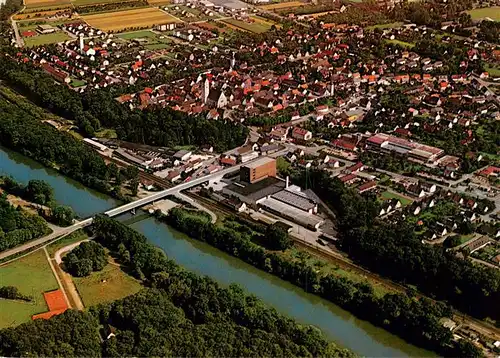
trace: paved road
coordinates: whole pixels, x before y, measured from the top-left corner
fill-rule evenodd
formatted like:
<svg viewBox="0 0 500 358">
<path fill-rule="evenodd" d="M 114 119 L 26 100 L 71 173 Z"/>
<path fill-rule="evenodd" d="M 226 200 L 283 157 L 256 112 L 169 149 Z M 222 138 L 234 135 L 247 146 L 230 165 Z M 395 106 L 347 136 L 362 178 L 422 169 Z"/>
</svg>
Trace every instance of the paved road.
<svg viewBox="0 0 500 358">
<path fill-rule="evenodd" d="M 0 253 L 0 260 L 5 258 L 28 250 L 36 246 L 39 246 L 55 239 L 62 236 L 65 236 L 91 223 L 91 219 L 87 219 L 65 228 L 62 228 L 46 236 L 29 242 L 25 244 L 6 251 Z"/>
<path fill-rule="evenodd" d="M 112 217 L 125 213 L 162 199 L 169 195 L 174 194 L 198 185 L 215 178 L 221 177 L 226 174 L 236 171 L 244 164 L 241 164 L 234 166 L 200 178 L 194 179 L 188 182 L 182 183 L 174 187 L 158 192 L 108 211 L 103 214 Z M 94 218 L 92 217 L 81 221 L 73 225 L 54 232 L 51 234 L 41 238 L 29 242 L 25 244 L 4 252 L 0 253 L 0 260 L 5 258 L 28 250 L 34 247 L 50 242 L 60 236 L 69 234 L 75 231 L 91 224 Z M 246 164 L 251 163 L 252 161 L 245 163 Z"/>
</svg>

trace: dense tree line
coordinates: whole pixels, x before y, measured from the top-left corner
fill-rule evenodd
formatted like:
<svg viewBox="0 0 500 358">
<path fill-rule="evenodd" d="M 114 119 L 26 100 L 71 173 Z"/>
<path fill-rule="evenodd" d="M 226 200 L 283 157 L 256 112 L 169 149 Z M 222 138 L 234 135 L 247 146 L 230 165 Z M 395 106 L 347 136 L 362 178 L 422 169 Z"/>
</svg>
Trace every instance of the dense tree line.
<svg viewBox="0 0 500 358">
<path fill-rule="evenodd" d="M 31 297 L 22 294 L 17 287 L 11 286 L 3 286 L 1 287 L 0 288 L 0 298 L 14 300 L 31 301 Z"/>
<path fill-rule="evenodd" d="M 7 57 L 0 57 L 0 79 L 7 81 L 10 85 L 26 95 L 36 103 L 56 114 L 74 121 L 85 135 L 91 136 L 102 127 L 115 129 L 118 136 L 122 140 L 159 146 L 196 145 L 211 144 L 217 151 L 223 151 L 240 145 L 245 141 L 248 131 L 244 126 L 232 122 L 208 120 L 202 116 L 189 116 L 185 113 L 172 110 L 168 108 L 149 108 L 145 110 L 131 110 L 127 107 L 119 104 L 114 98 L 120 94 L 118 89 L 104 89 L 97 91 L 90 91 L 81 95 L 64 86 L 55 86 L 54 81 L 50 76 L 28 64 L 20 64 Z"/>
<path fill-rule="evenodd" d="M 132 274 L 138 278 L 147 280 L 153 287 L 164 290 L 172 303 L 183 310 L 187 318 L 197 325 L 209 323 L 219 319 L 227 324 L 228 339 L 233 336 L 233 330 L 244 330 L 249 335 L 241 335 L 242 343 L 232 342 L 231 347 L 222 345 L 216 348 L 224 351 L 213 351 L 213 355 L 242 355 L 246 356 L 257 355 L 265 355 L 280 356 L 284 355 L 317 356 L 348 356 L 349 352 L 337 348 L 323 338 L 317 329 L 299 325 L 293 320 L 285 317 L 252 296 L 246 296 L 238 286 L 224 288 L 208 277 L 202 277 L 186 271 L 167 258 L 163 251 L 148 243 L 144 236 L 116 221 L 104 216 L 97 216 L 94 221 L 94 231 L 100 242 L 118 256 L 119 260 L 127 264 Z M 173 355 L 212 355 L 210 349 L 199 353 L 179 351 Z M 115 326 L 122 320 L 110 314 L 112 321 L 105 320 Z M 255 336 L 250 339 L 254 331 L 264 335 L 259 339 Z M 206 349 L 201 340 L 198 349 Z M 129 355 L 127 351 L 119 351 L 120 354 Z M 206 343 L 212 346 L 213 339 Z M 216 329 L 214 336 L 220 334 Z M 137 352 L 136 355 L 147 355 Z M 120 344 L 126 344 L 126 339 Z"/>
<path fill-rule="evenodd" d="M 235 357 L 268 356 L 272 357 L 291 356 L 311 357 L 320 355 L 326 357 L 351 357 L 350 353 L 327 342 L 316 328 L 305 328 L 267 308 L 257 298 L 246 296 L 237 286 L 213 291 L 213 284 L 205 279 L 193 277 L 192 281 L 170 277 L 173 287 L 166 290 L 147 289 L 119 301 L 91 308 L 90 312 L 68 311 L 49 320 L 38 320 L 13 328 L 0 330 L 0 354 L 7 356 L 122 357 L 204 357 Z M 191 318 L 194 311 L 207 312 L 203 317 Z M 234 319 L 226 312 L 237 310 L 239 319 Z M 172 300 L 182 298 L 182 307 Z M 189 283 L 193 285 L 193 291 L 190 291 Z M 258 318 L 257 314 L 267 315 Z M 162 275 L 163 281 L 168 276 Z"/>
<path fill-rule="evenodd" d="M 113 188 L 108 181 L 124 174 L 113 165 L 107 166 L 104 161 L 99 155 L 69 134 L 60 132 L 50 126 L 40 122 L 12 103 L 0 98 L 0 142 L 5 146 L 40 162 L 46 166 L 56 168 L 64 174 L 80 182 L 89 187 L 111 195 L 120 199 L 125 199 L 120 192 L 119 188 Z"/>
<path fill-rule="evenodd" d="M 42 205 L 46 205 L 50 204 L 53 200 L 53 194 L 54 196 L 53 188 L 46 182 L 42 180 L 38 180 L 34 179 L 29 181 L 28 185 L 24 186 L 16 181 L 9 177 L 0 177 L 0 187 L 9 193 L 22 198 L 28 201 L 38 204 Z"/>
<path fill-rule="evenodd" d="M 8 20 L 11 15 L 15 13 L 21 9 L 23 5 L 23 1 L 21 0 L 8 0 L 4 2 L 6 3 L 1 4 L 0 7 L 0 21 L 4 21 Z"/>
<path fill-rule="evenodd" d="M 39 214 L 48 220 L 60 226 L 67 226 L 73 223 L 75 216 L 74 212 L 71 207 L 61 205 L 57 205 L 54 201 L 53 193 L 53 189 L 47 182 L 40 180 L 30 180 L 26 186 L 19 183 L 9 177 L 0 177 L 0 187 L 10 194 L 17 196 L 33 203 L 47 206 L 51 209 L 49 214 L 42 207 L 39 211 Z"/>
<path fill-rule="evenodd" d="M 5 194 L 0 194 L 0 252 L 14 247 L 29 241 L 33 239 L 41 237 L 50 233 L 51 231 L 46 222 L 39 216 L 30 214 L 21 208 L 16 208 L 8 202 Z"/>
<path fill-rule="evenodd" d="M 69 310 L 61 315 L 55 316 L 49 320 L 41 319 L 26 323 L 16 327 L 4 329 L 0 331 L 0 355 L 11 357 L 31 356 L 48 357 L 97 357 L 101 356 L 101 350 L 98 326 L 98 320 L 91 314 L 84 312 Z"/>
<path fill-rule="evenodd" d="M 450 331 L 441 325 L 439 320 L 443 317 L 451 317 L 451 310 L 444 304 L 436 303 L 424 298 L 417 298 L 403 294 L 387 294 L 382 297 L 376 297 L 372 286 L 366 283 L 360 283 L 332 274 L 323 274 L 310 264 L 300 261 L 289 261 L 288 259 L 267 250 L 254 242 L 261 242 L 268 238 L 257 238 L 245 232 L 215 225 L 187 214 L 184 210 L 176 208 L 170 211 L 168 216 L 164 218 L 168 224 L 196 239 L 203 241 L 245 261 L 254 266 L 267 271 L 302 288 L 306 291 L 317 294 L 369 321 L 381 326 L 414 344 L 433 350 L 448 356 L 465 356 L 467 352 L 474 351 L 476 356 L 481 356 L 480 352 L 469 345 L 455 344 Z"/>
<path fill-rule="evenodd" d="M 107 265 L 107 255 L 103 247 L 98 243 L 94 241 L 90 241 L 82 243 L 69 252 L 63 259 L 63 268 L 72 275 L 78 277 L 88 276 L 95 271 L 100 271 Z"/>
<path fill-rule="evenodd" d="M 331 178 L 323 171 L 309 171 L 308 175 L 302 172 L 294 179 L 311 188 L 337 213 L 343 249 L 358 261 L 372 270 L 404 283 L 417 285 L 419 289 L 432 297 L 448 302 L 458 309 L 481 318 L 488 316 L 496 320 L 500 319 L 500 271 L 484 266 L 477 265 L 472 262 L 458 258 L 451 252 L 447 252 L 444 248 L 433 245 L 423 245 L 411 226 L 400 223 L 396 225 L 376 220 L 378 203 L 374 197 L 364 197 L 345 187 L 339 180 Z"/>
</svg>

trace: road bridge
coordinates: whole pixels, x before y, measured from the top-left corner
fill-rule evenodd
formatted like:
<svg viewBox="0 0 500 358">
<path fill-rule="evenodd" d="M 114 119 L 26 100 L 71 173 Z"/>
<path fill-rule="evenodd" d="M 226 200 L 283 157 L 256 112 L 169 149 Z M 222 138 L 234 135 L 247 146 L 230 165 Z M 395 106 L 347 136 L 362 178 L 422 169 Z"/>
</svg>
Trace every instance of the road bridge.
<svg viewBox="0 0 500 358">
<path fill-rule="evenodd" d="M 103 213 L 109 217 L 115 217 L 130 211 L 134 210 L 163 199 L 168 196 L 201 184 L 208 181 L 218 178 L 230 173 L 237 171 L 242 165 L 250 163 L 252 161 L 227 168 L 209 175 L 192 180 L 188 182 L 184 182 L 172 187 L 152 194 L 145 197 L 120 206 L 116 208 L 107 211 Z M 87 226 L 91 225 L 93 221 L 93 217 L 91 217 L 80 221 L 70 226 L 57 230 L 46 236 L 29 242 L 25 244 L 0 253 L 0 260 L 4 260 L 7 257 L 25 252 L 35 247 L 39 247 L 71 233 Z"/>
</svg>

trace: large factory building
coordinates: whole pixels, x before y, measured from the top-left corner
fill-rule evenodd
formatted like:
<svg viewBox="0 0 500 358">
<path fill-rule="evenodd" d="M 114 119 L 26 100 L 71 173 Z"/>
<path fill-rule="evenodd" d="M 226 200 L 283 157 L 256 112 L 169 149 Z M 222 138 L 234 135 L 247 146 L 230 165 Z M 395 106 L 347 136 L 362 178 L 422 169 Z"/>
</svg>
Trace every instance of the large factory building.
<svg viewBox="0 0 500 358">
<path fill-rule="evenodd" d="M 244 182 L 252 184 L 266 178 L 271 177 L 276 177 L 276 160 L 272 158 L 268 157 L 264 157 L 240 168 L 240 180 Z"/>
</svg>

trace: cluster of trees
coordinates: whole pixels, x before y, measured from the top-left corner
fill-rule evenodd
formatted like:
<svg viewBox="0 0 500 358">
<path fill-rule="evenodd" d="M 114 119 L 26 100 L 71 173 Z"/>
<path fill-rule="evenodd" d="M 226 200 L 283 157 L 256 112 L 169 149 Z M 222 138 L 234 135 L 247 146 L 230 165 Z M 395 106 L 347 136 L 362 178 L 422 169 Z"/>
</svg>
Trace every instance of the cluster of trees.
<svg viewBox="0 0 500 358">
<path fill-rule="evenodd" d="M 31 297 L 24 295 L 19 291 L 17 287 L 11 286 L 4 286 L 0 287 L 0 298 L 14 300 L 31 301 Z"/>
<path fill-rule="evenodd" d="M 12 194 L 34 203 L 42 205 L 46 205 L 50 204 L 53 200 L 53 194 L 54 196 L 53 188 L 46 182 L 42 180 L 38 180 L 34 179 L 29 181 L 28 185 L 24 186 L 16 181 L 10 177 L 0 177 L 0 186 L 6 191 Z"/>
<path fill-rule="evenodd" d="M 90 275 L 93 271 L 100 271 L 107 265 L 107 255 L 102 245 L 94 241 L 89 241 L 81 243 L 63 258 L 63 268 L 72 275 L 78 277 L 82 277 Z"/>
<path fill-rule="evenodd" d="M 351 189 L 344 186 L 338 179 L 330 178 L 326 172 L 312 170 L 306 175 L 303 171 L 293 179 L 300 183 L 307 184 L 338 214 L 339 230 L 343 249 L 355 259 L 372 270 L 401 282 L 416 285 L 419 290 L 431 296 L 448 302 L 458 309 L 481 318 L 490 317 L 496 320 L 500 319 L 500 306 L 496 303 L 500 301 L 500 271 L 491 268 L 477 265 L 472 262 L 458 258 L 452 253 L 437 245 L 422 245 L 412 226 L 403 223 L 393 224 L 376 220 L 378 209 L 376 198 L 371 196 L 361 196 Z"/>
<path fill-rule="evenodd" d="M 500 43 L 500 23 L 495 21 L 482 21 L 479 27 L 480 31 L 479 30 L 478 37 L 479 39 L 493 43 Z M 496 11 L 494 10 L 492 9 L 492 11 Z"/>
<path fill-rule="evenodd" d="M 440 324 L 441 317 L 451 317 L 452 311 L 444 304 L 436 303 L 424 298 L 417 299 L 411 295 L 401 294 L 387 294 L 382 297 L 375 295 L 373 287 L 366 283 L 359 283 L 337 275 L 318 272 L 317 268 L 309 263 L 300 261 L 291 261 L 283 256 L 267 250 L 256 243 L 262 241 L 244 230 L 237 230 L 226 227 L 220 227 L 208 222 L 186 214 L 182 209 L 172 209 L 165 219 L 170 225 L 194 238 L 208 243 L 259 268 L 267 271 L 302 288 L 306 291 L 317 294 L 369 321 L 381 326 L 413 343 L 449 356 L 481 356 L 480 352 L 473 346 L 468 344 L 454 344 L 451 332 Z"/>
<path fill-rule="evenodd" d="M 0 177 L 0 187 L 9 193 L 20 197 L 28 201 L 38 204 L 48 206 L 50 209 L 50 214 L 47 214 L 42 208 L 39 212 L 44 217 L 57 225 L 63 226 L 67 226 L 72 224 L 75 217 L 74 211 L 69 207 L 55 204 L 53 196 L 53 189 L 47 182 L 40 180 L 30 180 L 26 187 L 9 177 Z"/>
<path fill-rule="evenodd" d="M 218 357 L 283 356 L 296 356 L 353 357 L 351 353 L 327 342 L 316 328 L 301 326 L 265 306 L 255 297 L 246 296 L 239 287 L 221 288 L 211 280 L 188 273 L 170 274 L 163 272 L 154 277 L 154 284 L 166 289 L 146 289 L 134 295 L 112 303 L 91 308 L 89 313 L 70 310 L 49 320 L 38 320 L 0 331 L 0 355 L 5 356 L 123 357 L 128 356 L 193 357 L 214 356 Z"/>
<path fill-rule="evenodd" d="M 40 319 L 23 324 L 14 328 L 8 328 L 0 331 L 0 355 L 12 357 L 30 356 L 59 357 L 101 357 L 101 348 L 98 328 L 99 322 L 94 316 L 86 312 L 68 310 L 61 315 L 55 316 L 49 320 Z"/>
<path fill-rule="evenodd" d="M 0 197 L 0 252 L 24 243 L 33 239 L 44 236 L 50 233 L 51 230 L 43 219 L 37 215 L 29 214 L 20 207 L 16 208 L 9 203 L 4 193 Z"/>
<path fill-rule="evenodd" d="M 147 1 L 143 0 L 137 0 L 135 1 L 117 2 L 105 4 L 97 4 L 77 6 L 74 10 L 79 14 L 87 14 L 97 12 L 107 12 L 116 11 L 124 9 L 130 9 L 140 7 L 144 7 L 148 6 Z"/>
<path fill-rule="evenodd" d="M 127 262 L 131 273 L 138 278 L 146 280 L 153 287 L 162 290 L 171 303 L 182 310 L 187 319 L 188 331 L 180 335 L 182 343 L 176 339 L 170 340 L 166 330 L 173 331 L 168 321 L 178 321 L 172 316 L 174 308 L 155 292 L 144 292 L 111 305 L 110 308 L 99 309 L 98 315 L 103 323 L 110 324 L 118 329 L 116 340 L 105 341 L 104 355 L 151 355 L 148 350 L 155 349 L 158 355 L 169 355 L 165 349 L 171 349 L 174 356 L 200 356 L 205 355 L 228 356 L 245 356 L 260 355 L 280 356 L 287 355 L 310 356 L 329 356 L 348 357 L 350 353 L 326 341 L 317 329 L 307 326 L 299 325 L 293 320 L 285 317 L 252 296 L 246 296 L 240 288 L 234 285 L 228 288 L 221 287 L 211 279 L 186 271 L 165 256 L 164 252 L 148 243 L 144 236 L 122 224 L 105 216 L 97 216 L 94 221 L 93 229 L 102 244 L 116 254 L 123 263 Z M 145 341 L 139 336 L 152 337 Z M 153 347 L 150 342 L 161 342 Z M 130 331 L 124 332 L 124 337 L 120 338 L 121 331 Z M 197 335 L 205 330 L 207 335 Z M 148 317 L 143 320 L 137 317 Z"/>
<path fill-rule="evenodd" d="M 0 5 L 0 21 L 6 21 L 13 14 L 17 12 L 21 9 L 23 5 L 23 1 L 21 0 L 7 0 L 6 2 Z"/>
<path fill-rule="evenodd" d="M 5 146 L 40 162 L 49 167 L 56 167 L 64 174 L 80 182 L 89 187 L 111 195 L 122 200 L 127 200 L 121 193 L 119 187 L 113 187 L 109 184 L 109 180 L 117 180 L 123 176 L 114 164 L 106 165 L 104 161 L 99 155 L 69 134 L 60 132 L 52 127 L 40 122 L 13 103 L 0 98 L 0 142 Z M 52 92 L 55 87 L 51 84 Z"/>
<path fill-rule="evenodd" d="M 6 57 L 1 57 L 0 62 L 1 71 L 0 78 L 5 81 L 39 105 L 64 118 L 73 119 L 82 132 L 87 136 L 93 136 L 96 131 L 103 127 L 115 129 L 118 136 L 122 140 L 159 146 L 196 145 L 211 144 L 217 151 L 223 151 L 240 145 L 245 141 L 248 131 L 243 125 L 231 122 L 207 120 L 204 116 L 189 116 L 182 112 L 178 112 L 168 108 L 149 108 L 145 110 L 131 110 L 127 107 L 119 104 L 114 98 L 121 94 L 119 88 L 106 89 L 86 92 L 83 96 L 64 86 L 54 86 L 54 80 L 42 71 L 35 68 L 28 64 L 20 64 Z"/>
</svg>

